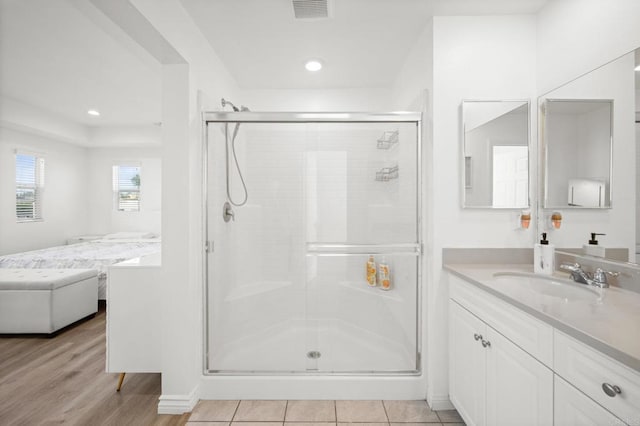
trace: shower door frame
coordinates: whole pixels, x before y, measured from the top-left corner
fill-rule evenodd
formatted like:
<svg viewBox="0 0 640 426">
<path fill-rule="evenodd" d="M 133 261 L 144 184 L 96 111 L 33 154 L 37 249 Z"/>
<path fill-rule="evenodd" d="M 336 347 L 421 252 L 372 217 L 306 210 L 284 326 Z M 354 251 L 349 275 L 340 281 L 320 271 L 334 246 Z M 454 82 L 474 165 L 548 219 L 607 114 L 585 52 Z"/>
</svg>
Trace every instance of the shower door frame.
<svg viewBox="0 0 640 426">
<path fill-rule="evenodd" d="M 422 237 L 423 210 L 422 203 L 423 194 L 422 151 L 422 112 L 383 112 L 379 113 L 357 112 L 253 112 L 249 111 L 233 112 L 222 111 L 218 112 L 206 112 L 202 113 L 202 204 L 203 250 L 202 254 L 203 282 L 203 365 L 203 376 L 272 376 L 276 375 L 307 376 L 421 376 L 422 332 L 422 283 L 424 247 Z M 416 308 L 416 369 L 412 371 L 356 371 L 350 372 L 294 371 L 222 371 L 209 369 L 209 273 L 208 256 L 214 252 L 214 242 L 209 240 L 208 209 L 208 159 L 209 123 L 225 123 L 286 124 L 297 123 L 301 124 L 322 123 L 416 123 L 416 152 L 416 244 L 415 251 L 417 259 Z M 339 244 L 344 248 L 357 248 L 358 244 Z M 376 254 L 381 245 L 367 245 Z M 384 244 L 385 248 L 393 245 L 405 247 L 410 245 L 400 244 Z"/>
</svg>

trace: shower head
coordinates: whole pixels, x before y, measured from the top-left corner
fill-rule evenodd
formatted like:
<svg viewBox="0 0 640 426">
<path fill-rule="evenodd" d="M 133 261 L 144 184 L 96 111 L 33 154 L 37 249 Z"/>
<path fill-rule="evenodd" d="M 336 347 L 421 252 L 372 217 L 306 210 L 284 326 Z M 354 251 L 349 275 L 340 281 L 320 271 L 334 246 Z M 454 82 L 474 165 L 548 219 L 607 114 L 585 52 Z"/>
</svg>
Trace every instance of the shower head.
<svg viewBox="0 0 640 426">
<path fill-rule="evenodd" d="M 223 108 L 226 107 L 227 104 L 231 106 L 233 109 L 233 111 L 238 112 L 240 111 L 232 102 L 228 101 L 223 98 L 221 100 L 221 104 Z"/>
<path fill-rule="evenodd" d="M 242 106 L 239 108 L 234 105 L 231 101 L 225 100 L 223 97 L 221 100 L 221 104 L 223 108 L 227 106 L 225 105 L 230 105 L 232 108 L 234 112 L 246 112 L 250 111 L 248 107 L 244 106 Z"/>
</svg>

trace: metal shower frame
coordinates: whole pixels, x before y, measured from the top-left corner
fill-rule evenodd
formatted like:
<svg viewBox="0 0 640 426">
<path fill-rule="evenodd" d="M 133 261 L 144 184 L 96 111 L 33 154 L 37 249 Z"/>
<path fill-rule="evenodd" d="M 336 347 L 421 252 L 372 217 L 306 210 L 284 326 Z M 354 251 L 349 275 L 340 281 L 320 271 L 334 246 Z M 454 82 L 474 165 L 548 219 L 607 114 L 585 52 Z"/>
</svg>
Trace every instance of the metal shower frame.
<svg viewBox="0 0 640 426">
<path fill-rule="evenodd" d="M 389 112 L 377 113 L 355 112 L 252 112 L 248 111 L 234 112 L 202 112 L 202 205 L 203 247 L 202 256 L 203 290 L 203 361 L 202 368 L 205 376 L 228 375 L 248 375 L 353 376 L 421 375 L 422 334 L 422 298 L 423 257 L 424 253 L 422 235 L 423 216 L 422 195 L 423 182 L 422 157 L 422 114 L 418 112 Z M 208 257 L 213 251 L 213 241 L 209 241 L 208 210 L 208 140 L 210 123 L 255 123 L 259 124 L 324 123 L 416 123 L 417 153 L 416 163 L 416 244 L 394 245 L 398 248 L 412 250 L 417 253 L 416 314 L 416 367 L 415 371 L 399 372 L 335 372 L 247 371 L 217 371 L 208 369 L 209 329 L 209 276 Z M 367 249 L 367 253 L 381 253 L 388 252 L 380 245 L 349 245 L 345 244 L 340 247 L 346 249 L 346 254 L 351 250 Z M 325 247 L 311 248 L 314 253 L 322 253 Z M 385 247 L 394 246 L 386 243 Z"/>
</svg>

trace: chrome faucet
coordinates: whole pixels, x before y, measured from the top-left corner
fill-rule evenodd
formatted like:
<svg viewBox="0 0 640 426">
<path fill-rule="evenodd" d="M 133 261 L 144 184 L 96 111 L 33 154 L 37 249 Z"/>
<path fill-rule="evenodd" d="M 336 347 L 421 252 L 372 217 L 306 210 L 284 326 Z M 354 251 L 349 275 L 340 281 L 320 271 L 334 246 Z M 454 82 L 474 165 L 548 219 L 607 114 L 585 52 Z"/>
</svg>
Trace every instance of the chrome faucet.
<svg viewBox="0 0 640 426">
<path fill-rule="evenodd" d="M 581 265 L 577 263 L 562 263 L 559 268 L 570 271 L 571 277 L 573 281 L 591 286 L 602 288 L 608 288 L 607 275 L 614 276 L 614 277 L 620 275 L 616 272 L 606 271 L 601 268 L 596 268 L 595 272 L 591 275 L 583 270 Z"/>
</svg>

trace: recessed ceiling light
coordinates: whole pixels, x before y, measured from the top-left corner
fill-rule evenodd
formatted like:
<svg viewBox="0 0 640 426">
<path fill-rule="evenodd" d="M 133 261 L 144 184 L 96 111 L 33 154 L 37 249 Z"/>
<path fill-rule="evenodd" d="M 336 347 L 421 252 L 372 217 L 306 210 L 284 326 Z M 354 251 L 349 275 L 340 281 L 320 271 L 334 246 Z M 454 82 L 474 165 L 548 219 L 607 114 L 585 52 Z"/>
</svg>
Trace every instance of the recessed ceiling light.
<svg viewBox="0 0 640 426">
<path fill-rule="evenodd" d="M 87 111 L 88 114 L 94 116 L 100 116 L 100 112 L 96 110 L 91 109 Z"/>
<path fill-rule="evenodd" d="M 322 63 L 318 60 L 310 60 L 306 62 L 305 67 L 307 70 L 312 72 L 319 71 L 322 67 Z"/>
<path fill-rule="evenodd" d="M 637 67 L 636 65 L 635 71 L 640 71 L 640 65 L 638 65 Z"/>
</svg>

